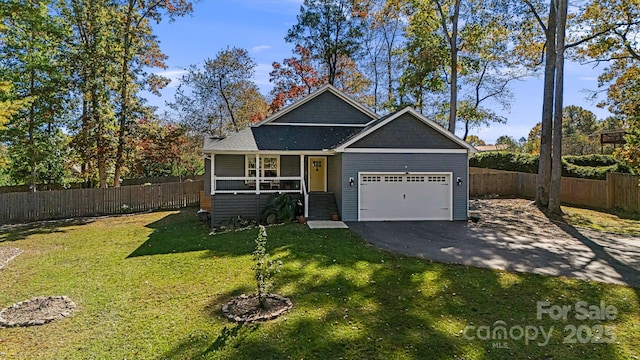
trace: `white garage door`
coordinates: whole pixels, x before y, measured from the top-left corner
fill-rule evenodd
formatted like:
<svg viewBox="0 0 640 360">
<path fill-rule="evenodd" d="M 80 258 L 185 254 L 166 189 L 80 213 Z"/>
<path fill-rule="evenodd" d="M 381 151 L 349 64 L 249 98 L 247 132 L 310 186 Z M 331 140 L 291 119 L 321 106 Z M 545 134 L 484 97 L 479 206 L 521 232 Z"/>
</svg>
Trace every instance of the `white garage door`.
<svg viewBox="0 0 640 360">
<path fill-rule="evenodd" d="M 413 173 L 407 174 L 373 173 L 362 173 L 359 180 L 359 221 L 432 220 L 452 220 L 451 198 L 452 186 L 450 173 Z"/>
</svg>

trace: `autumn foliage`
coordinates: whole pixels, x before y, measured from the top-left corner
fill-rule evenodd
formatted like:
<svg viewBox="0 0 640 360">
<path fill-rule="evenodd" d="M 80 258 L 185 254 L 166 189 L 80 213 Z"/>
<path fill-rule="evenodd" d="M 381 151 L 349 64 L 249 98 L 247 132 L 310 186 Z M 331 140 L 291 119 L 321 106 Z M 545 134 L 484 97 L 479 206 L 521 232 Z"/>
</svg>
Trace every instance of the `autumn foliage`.
<svg viewBox="0 0 640 360">
<path fill-rule="evenodd" d="M 310 50 L 298 45 L 294 50 L 295 56 L 283 60 L 282 64 L 277 62 L 273 62 L 273 71 L 270 72 L 270 81 L 275 84 L 271 92 L 273 98 L 269 108 L 271 112 L 276 112 L 286 105 L 310 93 L 322 85 L 325 81 L 319 77 L 318 71 L 313 66 Z"/>
</svg>

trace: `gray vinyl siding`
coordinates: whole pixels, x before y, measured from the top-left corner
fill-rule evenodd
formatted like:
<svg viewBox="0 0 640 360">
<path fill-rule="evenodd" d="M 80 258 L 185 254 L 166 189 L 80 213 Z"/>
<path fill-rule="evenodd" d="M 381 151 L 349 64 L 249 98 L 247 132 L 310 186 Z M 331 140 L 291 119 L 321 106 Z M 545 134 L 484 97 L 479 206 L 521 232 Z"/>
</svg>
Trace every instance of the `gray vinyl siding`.
<svg viewBox="0 0 640 360">
<path fill-rule="evenodd" d="M 296 155 L 280 155 L 280 176 L 284 177 L 295 176 L 299 176 L 300 170 L 300 156 Z"/>
<path fill-rule="evenodd" d="M 211 160 L 205 158 L 205 162 L 204 183 L 204 193 L 206 194 L 210 194 L 211 192 Z"/>
<path fill-rule="evenodd" d="M 212 196 L 212 206 L 211 223 L 212 227 L 217 226 L 229 220 L 231 217 L 240 216 L 251 219 L 259 219 L 261 211 L 263 210 L 268 199 L 271 194 L 217 194 Z"/>
<path fill-rule="evenodd" d="M 467 153 L 457 154 L 420 154 L 398 153 L 391 154 L 371 153 L 343 153 L 342 158 L 342 176 L 343 184 L 348 183 L 349 177 L 353 177 L 355 181 L 354 187 L 343 186 L 342 193 L 342 218 L 346 221 L 358 221 L 358 172 L 452 172 L 453 194 L 453 220 L 466 220 L 468 207 L 468 157 Z M 456 183 L 457 176 L 461 178 L 463 182 L 460 187 Z"/>
<path fill-rule="evenodd" d="M 327 160 L 327 190 L 334 193 L 339 214 L 342 214 L 342 186 L 348 186 L 348 177 L 346 182 L 342 182 L 342 154 L 338 154 L 333 156 L 329 156 Z"/>
<path fill-rule="evenodd" d="M 335 123 L 344 124 L 365 124 L 372 120 L 369 116 L 349 104 L 332 93 L 328 91 L 319 95 L 315 98 L 273 121 L 273 123 L 322 123 L 331 124 Z"/>
<path fill-rule="evenodd" d="M 394 120 L 378 129 L 364 138 L 349 146 L 352 148 L 379 148 L 432 149 L 460 149 L 464 148 L 420 120 L 416 119 L 413 115 L 407 113 Z"/>
<path fill-rule="evenodd" d="M 244 218 L 251 219 L 260 220 L 260 216 L 272 194 L 217 194 L 212 197 L 211 227 L 218 226 L 228 221 L 233 217 L 240 216 Z M 298 194 L 290 194 L 295 197 Z"/>
</svg>

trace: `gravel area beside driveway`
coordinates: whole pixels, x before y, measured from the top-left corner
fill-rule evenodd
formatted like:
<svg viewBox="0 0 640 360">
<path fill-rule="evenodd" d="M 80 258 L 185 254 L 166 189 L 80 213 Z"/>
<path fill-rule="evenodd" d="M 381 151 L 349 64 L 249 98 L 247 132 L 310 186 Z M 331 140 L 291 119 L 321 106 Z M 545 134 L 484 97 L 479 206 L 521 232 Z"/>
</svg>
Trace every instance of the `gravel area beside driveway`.
<svg viewBox="0 0 640 360">
<path fill-rule="evenodd" d="M 370 243 L 379 247 L 399 253 L 447 263 L 454 263 L 503 270 L 572 277 L 580 279 L 640 287 L 640 237 L 608 233 L 582 228 L 577 228 L 562 222 L 551 221 L 528 200 L 516 199 L 494 199 L 490 200 L 470 200 L 470 213 L 480 215 L 477 223 L 460 221 L 406 222 L 352 222 L 347 225 Z"/>
</svg>

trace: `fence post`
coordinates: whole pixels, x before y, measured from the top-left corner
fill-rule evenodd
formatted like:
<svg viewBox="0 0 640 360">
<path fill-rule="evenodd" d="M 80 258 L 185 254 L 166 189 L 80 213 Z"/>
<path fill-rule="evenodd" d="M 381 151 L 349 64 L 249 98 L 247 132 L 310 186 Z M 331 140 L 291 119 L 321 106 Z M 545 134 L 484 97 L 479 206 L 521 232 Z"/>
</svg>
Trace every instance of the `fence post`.
<svg viewBox="0 0 640 360">
<path fill-rule="evenodd" d="M 607 209 L 612 209 L 615 207 L 616 187 L 616 183 L 615 179 L 616 175 L 612 173 L 608 172 L 606 173 L 607 193 Z"/>
</svg>

